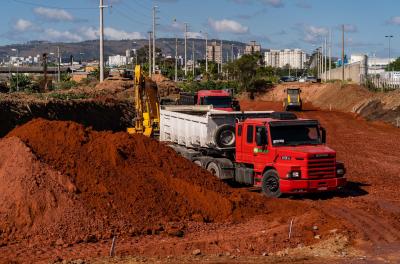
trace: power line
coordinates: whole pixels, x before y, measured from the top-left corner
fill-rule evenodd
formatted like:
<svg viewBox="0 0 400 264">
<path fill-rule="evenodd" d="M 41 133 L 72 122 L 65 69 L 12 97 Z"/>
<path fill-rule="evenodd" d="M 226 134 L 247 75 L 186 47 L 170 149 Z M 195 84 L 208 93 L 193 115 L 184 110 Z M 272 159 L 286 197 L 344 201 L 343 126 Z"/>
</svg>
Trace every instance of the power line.
<svg viewBox="0 0 400 264">
<path fill-rule="evenodd" d="M 13 0 L 13 1 L 18 3 L 23 4 L 40 7 L 52 8 L 57 9 L 77 10 L 94 10 L 98 8 L 96 7 L 63 7 L 47 5 L 39 4 L 27 1 L 21 0 Z"/>
<path fill-rule="evenodd" d="M 151 19 L 151 16 L 147 14 L 152 10 L 149 8 L 144 8 L 144 11 L 143 9 L 141 10 L 145 12 L 144 13 L 140 12 L 138 12 L 138 8 L 136 7 L 131 6 L 131 5 L 127 3 L 129 2 L 125 2 L 123 3 L 124 7 L 128 7 L 134 14 L 139 14 L 144 17 Z"/>
<path fill-rule="evenodd" d="M 137 5 L 145 9 L 147 10 L 145 11 L 149 11 L 153 8 L 151 7 L 149 7 L 142 4 L 142 2 L 135 0 L 133 0 L 136 4 Z"/>
<path fill-rule="evenodd" d="M 133 18 L 125 13 L 121 10 L 117 8 L 114 7 L 114 10 L 117 12 L 123 17 L 131 22 L 136 23 L 138 23 L 145 26 L 150 26 L 150 25 L 138 20 L 133 19 Z"/>
</svg>

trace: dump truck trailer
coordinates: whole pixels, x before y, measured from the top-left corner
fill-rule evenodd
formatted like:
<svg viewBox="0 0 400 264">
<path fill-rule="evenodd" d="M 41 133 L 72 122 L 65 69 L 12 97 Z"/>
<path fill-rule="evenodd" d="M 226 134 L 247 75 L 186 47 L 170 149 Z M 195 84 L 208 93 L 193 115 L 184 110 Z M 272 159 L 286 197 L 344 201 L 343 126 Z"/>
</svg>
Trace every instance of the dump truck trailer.
<svg viewBox="0 0 400 264">
<path fill-rule="evenodd" d="M 313 192 L 334 191 L 344 186 L 346 182 L 344 164 L 336 160 L 336 152 L 326 145 L 326 133 L 317 120 L 297 118 L 293 113 L 268 111 L 228 112 L 214 109 L 210 106 L 163 106 L 160 111 L 160 141 L 168 142 L 171 148 L 186 158 L 209 171 L 222 180 L 232 180 L 244 184 L 261 187 L 264 194 L 271 197 L 278 197 L 282 194 L 296 194 Z"/>
</svg>

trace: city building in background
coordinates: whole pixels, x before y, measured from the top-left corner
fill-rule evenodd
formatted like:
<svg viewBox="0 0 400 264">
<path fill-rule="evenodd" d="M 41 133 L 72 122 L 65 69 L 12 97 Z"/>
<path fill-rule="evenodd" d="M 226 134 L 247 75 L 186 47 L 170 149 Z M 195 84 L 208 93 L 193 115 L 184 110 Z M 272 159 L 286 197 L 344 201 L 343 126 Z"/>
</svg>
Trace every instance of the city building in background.
<svg viewBox="0 0 400 264">
<path fill-rule="evenodd" d="M 207 47 L 207 55 L 208 61 L 212 61 L 217 63 L 221 63 L 222 55 L 222 50 L 221 45 L 220 45 L 215 41 L 214 41 L 209 45 Z"/>
<path fill-rule="evenodd" d="M 307 56 L 305 52 L 303 50 L 299 49 L 292 49 L 274 50 L 270 50 L 272 49 L 268 50 L 264 53 L 264 58 L 266 66 L 281 68 L 288 66 L 291 68 L 296 69 L 304 69 L 307 60 Z"/>
<path fill-rule="evenodd" d="M 247 55 L 253 54 L 259 52 L 261 52 L 261 45 L 259 44 L 255 41 L 250 41 L 250 43 L 248 43 L 245 47 L 244 54 Z"/>
<path fill-rule="evenodd" d="M 119 67 L 127 64 L 127 58 L 126 56 L 116 55 L 114 56 L 109 56 L 108 63 L 109 66 L 112 67 Z"/>
</svg>

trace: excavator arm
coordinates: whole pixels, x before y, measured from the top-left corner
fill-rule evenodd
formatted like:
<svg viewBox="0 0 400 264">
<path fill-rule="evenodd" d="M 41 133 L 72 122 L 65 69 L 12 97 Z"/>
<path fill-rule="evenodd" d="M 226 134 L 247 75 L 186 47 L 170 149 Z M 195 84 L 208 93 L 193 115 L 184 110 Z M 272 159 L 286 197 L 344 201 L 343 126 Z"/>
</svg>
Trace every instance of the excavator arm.
<svg viewBox="0 0 400 264">
<path fill-rule="evenodd" d="M 129 134 L 142 134 L 149 137 L 153 137 L 159 135 L 159 119 L 160 121 L 159 102 L 158 91 L 156 83 L 149 78 L 146 79 L 143 75 L 142 70 L 140 65 L 136 65 L 135 70 L 134 84 L 135 94 L 134 98 L 135 102 L 136 117 L 134 120 L 134 127 L 126 129 Z"/>
</svg>

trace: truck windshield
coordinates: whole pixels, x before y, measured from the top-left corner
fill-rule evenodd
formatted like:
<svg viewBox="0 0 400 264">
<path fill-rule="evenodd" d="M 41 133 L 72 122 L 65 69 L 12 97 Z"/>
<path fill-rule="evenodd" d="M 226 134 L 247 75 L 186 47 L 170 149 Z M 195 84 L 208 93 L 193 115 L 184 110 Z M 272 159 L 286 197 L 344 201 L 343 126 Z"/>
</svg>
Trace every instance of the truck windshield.
<svg viewBox="0 0 400 264">
<path fill-rule="evenodd" d="M 208 97 L 204 97 L 204 105 L 213 105 L 214 108 L 230 108 L 232 105 L 232 98 L 228 96 L 206 96 Z"/>
<path fill-rule="evenodd" d="M 296 124 L 296 125 L 272 126 L 270 128 L 271 139 L 274 146 L 291 146 L 306 145 L 310 145 L 321 144 L 321 139 L 319 129 L 317 125 L 300 125 Z"/>
<path fill-rule="evenodd" d="M 295 95 L 299 94 L 299 90 L 295 89 L 297 90 L 290 90 L 289 88 L 288 93 L 288 94 Z"/>
</svg>

